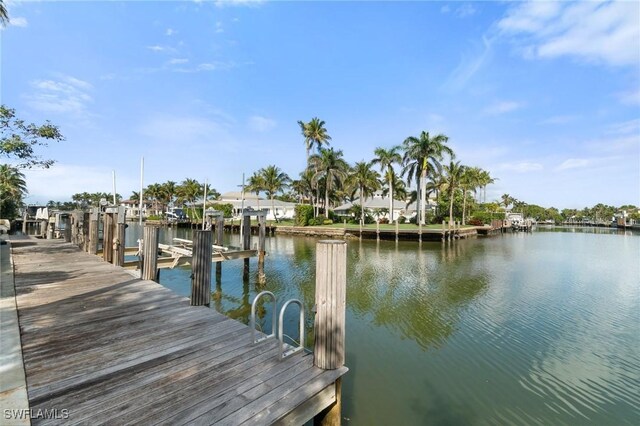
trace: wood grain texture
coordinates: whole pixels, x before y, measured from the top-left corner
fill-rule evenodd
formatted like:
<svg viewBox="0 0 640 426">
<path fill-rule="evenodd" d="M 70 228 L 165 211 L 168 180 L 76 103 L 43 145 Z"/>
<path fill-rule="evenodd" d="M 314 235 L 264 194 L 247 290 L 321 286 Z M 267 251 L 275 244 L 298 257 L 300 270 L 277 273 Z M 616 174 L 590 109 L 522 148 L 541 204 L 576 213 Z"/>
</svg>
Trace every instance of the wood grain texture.
<svg viewBox="0 0 640 426">
<path fill-rule="evenodd" d="M 17 302 L 30 407 L 35 410 L 69 409 L 69 419 L 33 419 L 33 424 L 137 424 L 267 424 L 283 419 L 303 419 L 335 400 L 325 392 L 322 399 L 315 397 L 346 372 L 345 368 L 327 371 L 314 367 L 312 355 L 297 354 L 281 362 L 278 358 L 278 346 L 275 340 L 256 345 L 251 343 L 249 327 L 207 308 L 189 306 L 189 299 L 178 295 L 152 281 L 135 279 L 124 270 L 59 240 L 28 239 L 13 241 Z"/>
</svg>

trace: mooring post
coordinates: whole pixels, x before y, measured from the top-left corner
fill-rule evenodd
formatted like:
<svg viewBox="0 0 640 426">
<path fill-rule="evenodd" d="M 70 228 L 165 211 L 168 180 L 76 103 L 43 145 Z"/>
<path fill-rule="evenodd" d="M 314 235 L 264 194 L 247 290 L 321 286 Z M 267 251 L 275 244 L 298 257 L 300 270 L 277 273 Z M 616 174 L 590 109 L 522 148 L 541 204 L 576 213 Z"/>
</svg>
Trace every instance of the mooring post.
<svg viewBox="0 0 640 426">
<path fill-rule="evenodd" d="M 240 225 L 243 245 L 243 250 L 251 250 L 251 216 L 245 213 L 242 218 Z M 243 276 L 248 278 L 249 270 L 249 259 L 245 257 L 244 261 Z"/>
<path fill-rule="evenodd" d="M 115 233 L 114 240 L 113 244 L 115 253 L 114 252 L 113 261 L 116 266 L 123 266 L 124 264 L 125 250 L 126 226 L 126 208 L 123 206 L 119 206 L 117 216 Z"/>
<path fill-rule="evenodd" d="M 259 214 L 258 217 L 259 228 L 258 249 L 258 277 L 260 282 L 263 283 L 265 279 L 264 269 L 264 265 L 266 250 L 266 214 Z"/>
<path fill-rule="evenodd" d="M 76 212 L 72 213 L 71 214 L 70 218 L 71 226 L 71 237 L 70 239 L 73 244 L 76 245 L 78 244 L 77 231 L 78 230 L 77 223 L 77 217 L 75 213 Z"/>
<path fill-rule="evenodd" d="M 380 231 L 379 222 L 379 218 L 376 222 L 376 238 L 378 242 L 380 238 Z"/>
<path fill-rule="evenodd" d="M 82 230 L 82 245 L 81 247 L 83 251 L 88 252 L 89 250 L 89 231 L 90 213 L 86 212 L 83 213 Z"/>
<path fill-rule="evenodd" d="M 446 222 L 443 218 L 442 223 L 442 241 L 444 241 L 446 237 L 446 233 L 445 226 Z"/>
<path fill-rule="evenodd" d="M 194 230 L 192 261 L 192 269 L 191 300 L 190 304 L 193 306 L 210 306 L 211 294 L 212 231 L 204 230 Z"/>
<path fill-rule="evenodd" d="M 223 244 L 224 222 L 224 217 L 221 212 L 216 218 L 215 231 L 216 229 L 216 240 L 215 244 L 222 246 L 225 244 Z"/>
<path fill-rule="evenodd" d="M 141 279 L 156 281 L 157 279 L 157 262 L 158 242 L 159 228 L 151 225 L 145 225 L 143 232 L 143 253 Z"/>
<path fill-rule="evenodd" d="M 418 239 L 421 244 L 422 241 L 422 222 L 420 221 L 418 221 Z"/>
<path fill-rule="evenodd" d="M 66 242 L 71 242 L 71 219 L 69 214 L 67 214 L 63 216 L 62 220 L 64 224 L 64 234 L 63 234 L 65 243 Z"/>
<path fill-rule="evenodd" d="M 316 289 L 315 298 L 316 312 L 314 324 L 315 335 L 314 354 L 314 365 L 325 370 L 337 369 L 343 366 L 345 361 L 345 318 L 346 296 L 346 241 L 323 240 L 318 242 L 316 248 Z M 314 419 L 314 425 L 340 425 L 341 417 L 341 380 L 339 379 L 335 382 L 336 390 L 336 401 L 320 413 Z"/>
<path fill-rule="evenodd" d="M 89 235 L 88 252 L 91 254 L 97 255 L 99 240 L 99 216 L 100 214 L 98 209 L 94 208 L 90 215 L 89 231 Z"/>
<path fill-rule="evenodd" d="M 114 234 L 113 223 L 114 225 L 113 214 L 104 212 L 103 217 L 103 241 L 102 245 L 103 253 L 103 260 L 109 263 L 112 263 L 113 257 L 113 236 Z"/>
</svg>

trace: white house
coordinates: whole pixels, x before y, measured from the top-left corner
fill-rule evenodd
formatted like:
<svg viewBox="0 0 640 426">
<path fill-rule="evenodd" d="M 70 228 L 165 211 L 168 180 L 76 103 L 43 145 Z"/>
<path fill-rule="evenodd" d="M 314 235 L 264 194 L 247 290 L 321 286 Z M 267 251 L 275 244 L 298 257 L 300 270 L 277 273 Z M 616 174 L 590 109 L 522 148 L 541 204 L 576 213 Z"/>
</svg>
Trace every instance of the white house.
<svg viewBox="0 0 640 426">
<path fill-rule="evenodd" d="M 365 199 L 363 204 L 368 213 L 381 218 L 388 218 L 389 216 L 388 212 L 390 199 L 386 196 L 383 196 L 381 191 L 377 191 L 373 196 Z M 417 203 L 412 203 L 408 205 L 405 201 L 394 200 L 394 220 L 401 215 L 407 218 L 410 218 L 416 215 L 416 209 Z M 335 208 L 334 212 L 339 215 L 350 215 L 349 211 L 354 204 L 359 205 L 361 204 L 360 199 L 356 198 L 351 202 L 346 203 Z M 429 199 L 427 203 L 427 211 L 435 211 L 435 201 Z M 384 208 L 384 213 L 375 214 Z"/>
<path fill-rule="evenodd" d="M 243 208 L 246 209 L 250 208 L 254 210 L 267 210 L 267 220 L 275 220 L 276 215 L 278 219 L 293 219 L 295 214 L 295 209 L 296 203 L 286 202 L 278 200 L 273 200 L 273 209 L 271 200 L 259 197 L 254 193 L 245 192 L 243 198 L 243 193 L 238 191 L 233 191 L 222 194 L 215 203 L 233 204 L 233 213 L 234 219 L 239 219 Z"/>
</svg>

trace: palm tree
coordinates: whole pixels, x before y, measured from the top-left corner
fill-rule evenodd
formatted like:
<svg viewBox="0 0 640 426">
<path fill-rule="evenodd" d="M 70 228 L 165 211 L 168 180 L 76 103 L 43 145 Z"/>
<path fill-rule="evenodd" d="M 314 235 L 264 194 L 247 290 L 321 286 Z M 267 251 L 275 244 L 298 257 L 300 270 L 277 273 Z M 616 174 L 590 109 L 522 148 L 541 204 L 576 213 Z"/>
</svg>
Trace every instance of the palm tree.
<svg viewBox="0 0 640 426">
<path fill-rule="evenodd" d="M 464 167 L 463 174 L 459 185 L 462 190 L 463 194 L 463 202 L 462 221 L 462 225 L 466 225 L 466 214 L 467 194 L 470 192 L 476 192 L 477 188 L 480 186 L 479 181 L 480 181 L 481 169 L 477 167 Z"/>
<path fill-rule="evenodd" d="M 453 205 L 456 191 L 460 188 L 460 185 L 462 181 L 465 170 L 465 166 L 460 165 L 460 161 L 456 162 L 451 161 L 449 165 L 444 167 L 444 178 L 446 189 L 450 198 L 449 203 L 449 223 L 453 222 Z"/>
<path fill-rule="evenodd" d="M 402 158 L 399 152 L 400 148 L 399 146 L 395 146 L 389 149 L 386 149 L 379 147 L 375 149 L 374 153 L 376 157 L 372 160 L 372 164 L 380 164 L 381 172 L 384 173 L 385 180 L 388 186 L 389 198 L 389 221 L 393 223 L 394 201 L 394 179 L 396 176 L 393 167 L 394 163 L 401 164 Z"/>
<path fill-rule="evenodd" d="M 496 179 L 498 178 L 493 178 L 491 177 L 489 172 L 485 170 L 481 170 L 480 175 L 479 183 L 483 190 L 483 202 L 486 203 L 486 189 L 487 185 L 495 183 Z"/>
<path fill-rule="evenodd" d="M 346 184 L 352 189 L 352 196 L 357 191 L 359 192 L 361 211 L 361 216 L 360 220 L 361 224 L 364 224 L 364 205 L 367 198 L 380 188 L 380 175 L 376 171 L 371 169 L 372 164 L 366 161 L 356 162 L 351 170 Z"/>
<path fill-rule="evenodd" d="M 403 148 L 405 151 L 403 158 L 403 175 L 408 172 L 409 178 L 409 184 L 411 184 L 411 179 L 415 178 L 418 183 L 418 191 L 420 194 L 420 214 L 419 218 L 421 223 L 425 225 L 426 207 L 426 182 L 428 174 L 440 169 L 444 154 L 448 154 L 452 160 L 455 156 L 452 149 L 445 144 L 448 142 L 448 137 L 442 134 L 431 137 L 428 132 L 422 131 L 418 138 L 411 136 L 405 139 L 403 143 Z"/>
<path fill-rule="evenodd" d="M 301 132 L 305 139 L 305 143 L 307 158 L 307 164 L 309 164 L 310 153 L 314 146 L 319 150 L 325 145 L 329 145 L 330 138 L 325 127 L 325 122 L 314 116 L 308 123 L 301 121 L 297 121 L 301 129 Z"/>
<path fill-rule="evenodd" d="M 196 179 L 187 178 L 176 188 L 176 192 L 178 197 L 178 202 L 183 203 L 191 203 L 191 207 L 193 215 L 197 216 L 196 210 L 193 205 L 198 198 L 203 192 L 203 187 Z"/>
<path fill-rule="evenodd" d="M 0 24 L 3 26 L 7 26 L 5 25 L 9 23 L 9 18 L 7 10 L 3 0 L 0 0 Z"/>
<path fill-rule="evenodd" d="M 299 174 L 300 178 L 301 179 L 295 180 L 291 183 L 291 188 L 296 192 L 301 204 L 305 197 L 309 198 L 312 205 L 313 203 L 313 193 L 314 185 L 313 180 L 314 172 L 308 168 Z"/>
<path fill-rule="evenodd" d="M 508 194 L 504 194 L 501 196 L 502 202 L 503 206 L 504 204 L 505 210 L 506 210 L 509 205 L 513 203 L 515 199 Z"/>
<path fill-rule="evenodd" d="M 260 174 L 262 177 L 264 186 L 264 190 L 271 200 L 272 210 L 276 223 L 278 220 L 276 213 L 274 200 L 274 196 L 288 186 L 290 179 L 288 175 L 280 170 L 277 166 L 273 165 L 268 166 L 268 167 L 261 169 Z"/>
<path fill-rule="evenodd" d="M 11 219 L 16 215 L 18 207 L 22 205 L 23 198 L 28 193 L 24 174 L 20 172 L 18 168 L 12 167 L 6 164 L 2 164 L 0 167 L 0 217 L 8 218 Z"/>
<path fill-rule="evenodd" d="M 330 208 L 329 201 L 329 193 L 333 187 L 342 185 L 347 177 L 349 169 L 348 163 L 342 158 L 343 154 L 342 150 L 326 149 L 321 148 L 317 154 L 312 155 L 309 159 L 309 165 L 317 171 L 314 176 L 314 180 L 317 185 L 321 178 L 325 178 L 325 214 L 328 218 Z"/>
<path fill-rule="evenodd" d="M 264 182 L 264 178 L 260 172 L 254 172 L 254 174 L 249 177 L 247 185 L 245 186 L 245 190 L 255 193 L 257 198 L 257 209 L 260 210 L 260 200 L 259 196 L 260 192 L 264 190 L 265 185 Z"/>
</svg>

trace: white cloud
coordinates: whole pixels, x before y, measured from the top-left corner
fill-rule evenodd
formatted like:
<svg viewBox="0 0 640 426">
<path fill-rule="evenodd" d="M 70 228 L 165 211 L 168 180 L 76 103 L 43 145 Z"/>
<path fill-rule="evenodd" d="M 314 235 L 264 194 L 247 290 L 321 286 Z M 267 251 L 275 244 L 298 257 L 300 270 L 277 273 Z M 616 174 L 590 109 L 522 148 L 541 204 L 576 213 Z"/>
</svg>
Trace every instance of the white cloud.
<svg viewBox="0 0 640 426">
<path fill-rule="evenodd" d="M 590 163 L 590 160 L 582 158 L 571 158 L 566 160 L 557 167 L 556 170 L 560 171 L 564 170 L 587 167 Z"/>
<path fill-rule="evenodd" d="M 446 5 L 446 4 L 441 7 L 440 12 L 445 14 L 450 12 L 451 9 L 450 9 L 449 5 Z"/>
<path fill-rule="evenodd" d="M 534 162 L 524 161 L 519 162 L 509 163 L 504 163 L 498 166 L 499 169 L 512 171 L 520 173 L 524 173 L 536 171 L 541 170 L 544 168 L 542 164 Z"/>
<path fill-rule="evenodd" d="M 147 50 L 148 49 L 155 52 L 172 53 L 177 53 L 177 50 L 174 48 L 169 46 L 153 45 L 151 46 L 147 46 Z"/>
<path fill-rule="evenodd" d="M 171 65 L 180 64 L 184 64 L 189 62 L 189 60 L 185 58 L 174 58 L 172 59 L 167 62 Z"/>
<path fill-rule="evenodd" d="M 589 62 L 600 63 L 616 66 L 636 65 L 640 59 L 640 26 L 637 21 L 640 11 L 640 2 L 528 2 L 511 8 L 505 17 L 496 24 L 503 35 L 513 36 L 518 43 L 524 55 L 535 58 L 551 58 L 568 56 Z"/>
<path fill-rule="evenodd" d="M 9 25 L 12 26 L 19 27 L 23 27 L 23 28 L 28 26 L 28 22 L 26 18 L 22 17 L 10 17 Z"/>
<path fill-rule="evenodd" d="M 214 4 L 218 7 L 233 6 L 248 6 L 252 7 L 254 6 L 258 6 L 265 2 L 265 0 L 216 0 Z"/>
<path fill-rule="evenodd" d="M 222 33 L 224 32 L 223 23 L 219 21 L 215 23 L 216 30 L 214 31 L 217 33 Z"/>
<path fill-rule="evenodd" d="M 615 123 L 609 126 L 606 133 L 610 134 L 623 135 L 633 135 L 638 136 L 640 133 L 640 118 L 618 123 Z"/>
<path fill-rule="evenodd" d="M 34 91 L 24 97 L 28 105 L 35 109 L 46 112 L 82 115 L 86 114 L 87 105 L 92 102 L 92 98 L 88 92 L 94 87 L 89 83 L 71 76 L 60 76 L 59 80 L 34 80 L 30 84 Z"/>
<path fill-rule="evenodd" d="M 274 120 L 260 116 L 253 116 L 249 118 L 248 124 L 249 128 L 257 132 L 264 133 L 269 131 L 275 128 L 276 124 L 275 120 Z"/>
<path fill-rule="evenodd" d="M 177 33 L 177 31 L 171 28 L 169 28 L 165 31 L 165 35 L 167 36 L 171 36 Z"/>
<path fill-rule="evenodd" d="M 472 55 L 463 56 L 458 66 L 451 72 L 444 85 L 447 88 L 458 90 L 465 86 L 468 81 L 489 61 L 492 55 L 492 47 L 494 40 L 483 36 L 482 40 L 483 44 L 481 50 Z"/>
<path fill-rule="evenodd" d="M 56 163 L 48 169 L 30 169 L 24 170 L 29 192 L 28 202 L 32 203 L 36 202 L 45 203 L 50 200 L 60 201 L 69 200 L 73 194 L 83 192 L 112 192 L 112 169 L 104 167 L 91 167 L 60 163 Z M 135 188 L 136 183 L 135 179 L 129 179 L 118 173 L 116 191 L 122 194 L 121 188 L 131 187 Z"/>
<path fill-rule="evenodd" d="M 553 116 L 541 121 L 541 124 L 550 124 L 557 125 L 566 124 L 574 121 L 579 118 L 578 116 L 574 115 L 555 115 L 557 116 Z"/>
<path fill-rule="evenodd" d="M 628 105 L 640 105 L 640 87 L 632 90 L 625 92 L 618 93 L 617 96 L 621 103 Z"/>
<path fill-rule="evenodd" d="M 458 7 L 455 12 L 458 17 L 463 18 L 474 15 L 477 11 L 473 5 L 469 3 L 465 3 Z"/>
<path fill-rule="evenodd" d="M 503 114 L 514 111 L 523 107 L 524 103 L 513 101 L 499 101 L 485 108 L 484 113 L 491 115 L 498 115 Z"/>
</svg>

